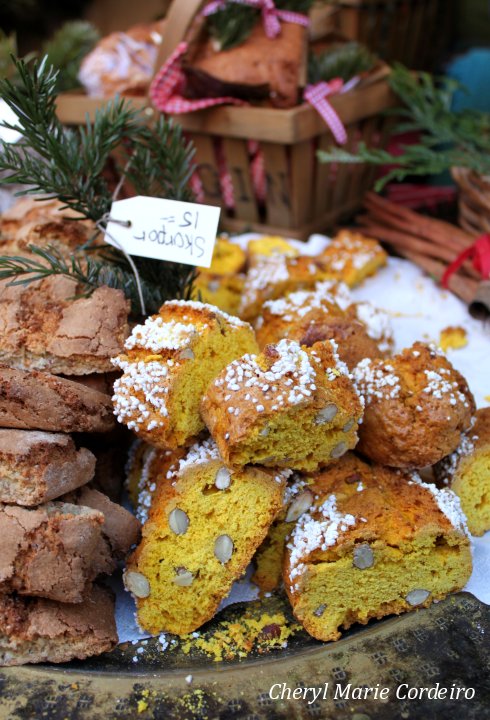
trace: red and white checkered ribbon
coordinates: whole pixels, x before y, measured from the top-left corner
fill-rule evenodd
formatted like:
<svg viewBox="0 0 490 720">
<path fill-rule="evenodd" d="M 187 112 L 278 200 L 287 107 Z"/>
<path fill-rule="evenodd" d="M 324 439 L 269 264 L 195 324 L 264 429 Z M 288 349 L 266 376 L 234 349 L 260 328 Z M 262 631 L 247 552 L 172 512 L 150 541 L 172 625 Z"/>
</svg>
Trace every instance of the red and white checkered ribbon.
<svg viewBox="0 0 490 720">
<path fill-rule="evenodd" d="M 343 82 L 340 78 L 335 78 L 328 82 L 320 82 L 313 85 L 308 85 L 304 92 L 304 99 L 312 105 L 322 117 L 330 129 L 337 143 L 344 144 L 347 142 L 347 134 L 344 126 L 337 113 L 327 99 L 328 96 L 341 92 L 352 87 L 349 81 L 349 88 Z"/>
<path fill-rule="evenodd" d="M 261 10 L 264 26 L 265 33 L 268 38 L 272 39 L 278 36 L 281 31 L 281 21 L 293 23 L 301 25 L 305 27 L 309 26 L 309 17 L 303 14 L 286 10 L 281 10 L 276 8 L 273 0 L 214 0 L 205 6 L 202 12 L 203 16 L 209 16 L 226 7 L 227 2 L 233 2 L 237 4 L 247 5 Z"/>
<path fill-rule="evenodd" d="M 152 81 L 150 88 L 150 97 L 155 107 L 163 113 L 174 114 L 181 114 L 211 107 L 222 104 L 229 103 L 236 105 L 247 105 L 248 103 L 233 97 L 206 98 L 194 100 L 188 100 L 181 95 L 185 84 L 185 75 L 181 68 L 180 59 L 187 50 L 189 43 L 181 42 L 167 60 Z"/>
</svg>

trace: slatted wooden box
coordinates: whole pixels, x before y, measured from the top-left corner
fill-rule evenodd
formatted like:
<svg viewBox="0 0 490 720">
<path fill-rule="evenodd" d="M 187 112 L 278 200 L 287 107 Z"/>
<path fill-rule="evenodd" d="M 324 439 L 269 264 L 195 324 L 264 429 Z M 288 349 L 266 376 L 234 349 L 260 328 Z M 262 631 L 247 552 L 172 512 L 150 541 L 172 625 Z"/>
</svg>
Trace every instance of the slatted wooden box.
<svg viewBox="0 0 490 720">
<path fill-rule="evenodd" d="M 175 117 L 195 144 L 197 171 L 202 184 L 204 202 L 222 206 L 221 225 L 225 230 L 242 232 L 248 230 L 282 234 L 305 239 L 310 233 L 329 230 L 341 219 L 359 208 L 364 194 L 373 184 L 373 169 L 362 165 L 333 165 L 319 163 L 316 156 L 317 149 L 326 149 L 334 143 L 332 135 L 322 119 L 311 106 L 307 104 L 287 110 L 253 107 L 247 108 L 226 106 Z M 349 139 L 346 147 L 352 150 L 361 139 L 371 146 L 380 146 L 385 142 L 388 120 L 382 113 L 395 102 L 386 79 L 387 71 L 384 67 L 362 85 L 346 94 L 332 97 L 331 102 L 345 125 Z M 93 117 L 95 110 L 104 100 L 66 93 L 58 98 L 58 116 L 67 124 L 83 123 L 87 115 Z M 265 198 L 258 198 L 253 185 L 248 140 L 255 140 L 262 151 L 266 183 Z M 220 160 L 224 162 L 233 186 L 234 208 L 225 208 L 219 181 Z M 132 103 L 146 110 L 149 116 L 154 112 L 146 98 L 134 98 Z"/>
</svg>

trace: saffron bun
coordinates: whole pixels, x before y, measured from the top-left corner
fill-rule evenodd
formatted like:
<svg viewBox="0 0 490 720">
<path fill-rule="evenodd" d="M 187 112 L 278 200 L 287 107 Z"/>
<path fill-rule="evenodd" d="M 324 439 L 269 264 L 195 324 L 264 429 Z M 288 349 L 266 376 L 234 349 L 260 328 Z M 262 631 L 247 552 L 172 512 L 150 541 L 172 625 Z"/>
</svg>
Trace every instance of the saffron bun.
<svg viewBox="0 0 490 720">
<path fill-rule="evenodd" d="M 475 401 L 466 381 L 441 352 L 417 341 L 413 346 L 388 359 L 363 359 L 353 371 L 354 380 L 365 401 L 365 409 L 358 450 L 372 460 L 381 464 L 403 468 L 421 468 L 434 464 L 455 450 L 461 439 L 461 434 L 470 429 L 475 408 Z"/>
</svg>

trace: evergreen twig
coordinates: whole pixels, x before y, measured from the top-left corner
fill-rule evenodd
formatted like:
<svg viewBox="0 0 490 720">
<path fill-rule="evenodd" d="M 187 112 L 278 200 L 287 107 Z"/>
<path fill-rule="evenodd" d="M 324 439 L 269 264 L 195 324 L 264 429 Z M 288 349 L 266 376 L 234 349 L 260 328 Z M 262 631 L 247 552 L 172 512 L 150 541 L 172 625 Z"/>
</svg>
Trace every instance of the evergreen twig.
<svg viewBox="0 0 490 720">
<path fill-rule="evenodd" d="M 260 19 L 261 13 L 259 9 L 228 0 L 230 1 L 221 9 L 209 16 L 207 20 L 207 27 L 210 35 L 216 43 L 219 50 L 228 50 L 243 43 L 248 38 L 256 24 Z M 314 0 L 276 0 L 275 5 L 278 9 L 288 10 L 300 13 L 308 14 Z"/>
<path fill-rule="evenodd" d="M 308 62 L 308 82 L 315 83 L 322 81 L 328 82 L 334 78 L 340 78 L 345 82 L 358 75 L 371 69 L 374 65 L 376 61 L 376 57 L 364 46 L 354 41 L 348 43 L 342 44 L 329 49 L 318 55 L 311 53 Z"/>
<path fill-rule="evenodd" d="M 46 199 L 56 197 L 68 208 L 97 224 L 111 209 L 112 191 L 102 172 L 116 147 L 122 147 L 126 156 L 127 177 L 139 194 L 182 200 L 192 200 L 188 184 L 194 150 L 183 138 L 180 127 L 162 116 L 151 129 L 144 123 L 140 114 L 118 98 L 96 113 L 93 123 L 87 120 L 85 126 L 70 130 L 63 127 L 56 115 L 57 74 L 44 59 L 29 66 L 21 60 L 14 60 L 20 83 L 17 87 L 6 79 L 0 81 L 0 95 L 18 116 L 22 139 L 14 145 L 5 145 L 0 156 L 0 169 L 5 174 L 0 183 L 17 183 L 29 185 L 21 194 L 42 193 Z M 122 289 L 131 301 L 134 313 L 139 314 L 139 304 L 135 278 L 124 255 L 113 248 L 88 247 L 90 243 L 74 252 L 69 262 L 56 248 L 29 247 L 34 258 L 0 256 L 0 279 L 12 278 L 14 284 L 24 284 L 56 274 L 72 277 L 89 292 L 101 285 Z M 184 294 L 190 278 L 188 266 L 143 258 L 133 258 L 139 273 L 146 308 L 155 313 L 165 300 Z"/>
<path fill-rule="evenodd" d="M 461 86 L 450 78 L 434 78 L 428 73 L 414 74 L 398 64 L 390 75 L 390 85 L 405 105 L 396 111 L 399 121 L 394 132 L 419 131 L 420 135 L 419 144 L 402 146 L 400 155 L 393 155 L 385 150 L 369 148 L 361 142 L 356 153 L 350 153 L 340 148 L 331 148 L 327 151 L 318 151 L 318 157 L 323 162 L 356 163 L 391 166 L 385 175 L 377 181 L 375 188 L 380 191 L 390 180 L 401 180 L 410 175 L 433 175 L 454 167 L 466 167 L 479 174 L 490 175 L 490 114 L 468 110 L 457 112 L 450 110 L 455 91 Z"/>
</svg>

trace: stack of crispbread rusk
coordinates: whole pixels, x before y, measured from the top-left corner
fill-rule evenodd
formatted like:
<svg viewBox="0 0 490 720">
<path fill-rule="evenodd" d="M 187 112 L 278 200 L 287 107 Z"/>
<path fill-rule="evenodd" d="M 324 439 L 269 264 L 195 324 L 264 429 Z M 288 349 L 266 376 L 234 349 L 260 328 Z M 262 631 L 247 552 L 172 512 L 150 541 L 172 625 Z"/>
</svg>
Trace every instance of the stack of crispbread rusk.
<svg viewBox="0 0 490 720">
<path fill-rule="evenodd" d="M 136 597 L 138 620 L 146 631 L 186 635 L 210 620 L 251 559 L 255 561 L 254 581 L 267 593 L 283 582 L 295 616 L 314 637 L 323 640 L 337 639 L 343 627 L 429 604 L 464 586 L 471 572 L 471 552 L 465 520 L 455 493 L 423 482 L 416 471 L 449 455 L 472 426 L 475 403 L 466 381 L 437 349 L 419 342 L 395 355 L 387 317 L 367 303 L 354 303 L 343 280 L 353 287 L 384 262 L 383 252 L 373 240 L 347 234 L 336 239 L 328 252 L 317 258 L 293 257 L 274 239 L 272 256 L 249 257 L 240 319 L 215 307 L 195 301 L 170 301 L 142 325 L 136 326 L 115 363 L 124 373 L 115 383 L 113 400 L 118 418 L 140 438 L 131 455 L 128 483 L 137 514 L 144 522 L 141 543 L 127 561 L 124 585 Z M 220 242 L 218 262 L 243 261 Z M 246 320 L 254 316 L 255 333 Z"/>
<path fill-rule="evenodd" d="M 74 299 L 77 289 L 71 279 L 49 277 L 26 286 L 0 283 L 0 507 L 0 665 L 47 661 L 63 662 L 73 658 L 84 658 L 111 649 L 117 642 L 112 593 L 95 581 L 101 576 L 111 574 L 139 537 L 139 521 L 97 488 L 115 491 L 115 486 L 107 487 L 103 470 L 109 448 L 114 444 L 115 425 L 110 396 L 110 356 L 119 351 L 127 334 L 128 306 L 122 292 L 103 287 L 88 298 Z M 4 254 L 29 255 L 28 244 L 54 245 L 65 252 L 87 232 L 85 226 L 47 218 L 27 226 L 16 222 L 15 213 L 2 219 L 0 245 Z"/>
</svg>

